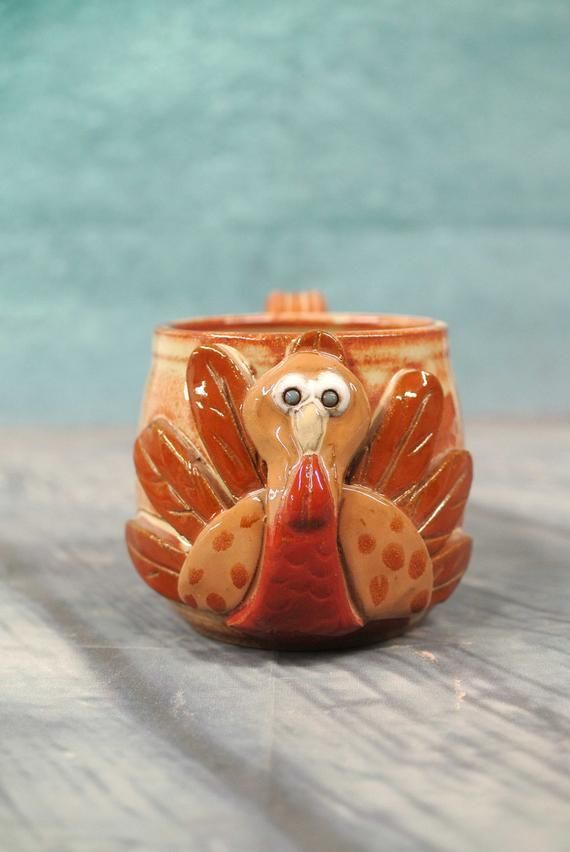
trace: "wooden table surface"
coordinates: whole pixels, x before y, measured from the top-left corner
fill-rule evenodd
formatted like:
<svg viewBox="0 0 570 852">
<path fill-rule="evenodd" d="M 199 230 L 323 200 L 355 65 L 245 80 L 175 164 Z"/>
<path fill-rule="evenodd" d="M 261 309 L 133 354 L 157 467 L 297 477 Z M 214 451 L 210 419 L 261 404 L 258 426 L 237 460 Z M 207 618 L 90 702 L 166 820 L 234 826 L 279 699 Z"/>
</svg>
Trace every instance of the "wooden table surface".
<svg viewBox="0 0 570 852">
<path fill-rule="evenodd" d="M 3 430 L 0 434 L 0 849 L 5 850 L 197 850 L 259 852 L 294 850 L 534 850 L 567 850 L 570 833 L 569 783 L 570 639 L 568 607 L 570 581 L 570 423 L 471 423 L 467 440 L 476 457 L 477 473 L 467 524 L 477 542 L 472 566 L 457 594 L 407 637 L 358 652 L 307 654 L 257 652 L 220 645 L 194 634 L 173 611 L 138 579 L 127 560 L 121 525 L 131 511 L 133 486 L 128 431 Z"/>
</svg>

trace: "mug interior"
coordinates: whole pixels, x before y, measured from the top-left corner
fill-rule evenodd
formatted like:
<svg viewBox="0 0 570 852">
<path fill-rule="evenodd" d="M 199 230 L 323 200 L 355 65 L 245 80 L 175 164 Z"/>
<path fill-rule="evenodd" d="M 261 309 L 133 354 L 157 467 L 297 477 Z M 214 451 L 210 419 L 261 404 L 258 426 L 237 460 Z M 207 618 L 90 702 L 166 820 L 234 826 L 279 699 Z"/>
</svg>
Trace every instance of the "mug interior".
<svg viewBox="0 0 570 852">
<path fill-rule="evenodd" d="M 267 335 L 267 332 L 291 334 L 313 328 L 331 332 L 337 335 L 363 333 L 394 335 L 440 330 L 445 329 L 447 325 L 441 321 L 419 316 L 382 314 L 321 313 L 313 312 L 304 314 L 294 313 L 229 315 L 178 320 L 161 326 L 156 330 L 162 334 L 181 336 L 187 334 L 193 336 L 202 333 L 210 335 L 218 333 L 229 334 Z"/>
</svg>

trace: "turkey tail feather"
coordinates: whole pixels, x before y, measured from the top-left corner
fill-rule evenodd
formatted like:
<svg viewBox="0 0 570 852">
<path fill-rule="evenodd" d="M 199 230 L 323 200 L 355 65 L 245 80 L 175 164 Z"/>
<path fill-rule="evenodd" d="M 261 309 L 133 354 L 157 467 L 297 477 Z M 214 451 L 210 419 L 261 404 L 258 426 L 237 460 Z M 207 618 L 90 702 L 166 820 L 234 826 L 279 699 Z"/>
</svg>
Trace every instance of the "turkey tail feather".
<svg viewBox="0 0 570 852">
<path fill-rule="evenodd" d="M 431 607 L 448 599 L 458 585 L 467 569 L 472 551 L 472 538 L 457 530 L 449 539 L 446 547 L 433 558 L 434 584 L 431 602 Z"/>
<path fill-rule="evenodd" d="M 174 535 L 153 524 L 151 520 L 139 516 L 136 520 L 129 521 L 126 526 L 126 542 L 131 559 L 139 574 L 146 583 L 162 595 L 172 600 L 179 600 L 177 588 L 178 584 L 178 577 L 187 553 L 179 539 Z"/>
<path fill-rule="evenodd" d="M 472 457 L 466 450 L 454 450 L 446 454 L 427 479 L 403 494 L 396 500 L 397 505 L 412 519 L 423 538 L 431 555 L 436 554 L 443 546 L 457 525 L 461 522 L 469 494 L 472 481 Z"/>
<path fill-rule="evenodd" d="M 350 484 L 362 484 L 392 499 L 422 479 L 430 462 L 443 411 L 443 392 L 439 380 L 432 374 L 421 370 L 411 369 L 398 372 L 388 386 L 381 400 L 373 420 L 369 440 L 357 460 L 350 475 Z"/>
<path fill-rule="evenodd" d="M 134 453 L 134 462 L 139 481 L 148 498 L 158 514 L 170 523 L 178 533 L 193 542 L 202 529 L 215 515 L 232 504 L 232 500 L 223 490 L 207 464 L 187 437 L 168 420 L 162 417 L 154 420 L 144 429 L 135 442 Z"/>
<path fill-rule="evenodd" d="M 203 345 L 194 350 L 189 359 L 187 369 L 187 383 L 190 405 L 195 425 L 209 457 L 223 481 L 236 499 L 263 486 L 264 478 L 260 461 L 245 431 L 242 420 L 241 411 L 246 392 L 254 381 L 248 368 L 230 348 L 222 345 Z"/>
</svg>

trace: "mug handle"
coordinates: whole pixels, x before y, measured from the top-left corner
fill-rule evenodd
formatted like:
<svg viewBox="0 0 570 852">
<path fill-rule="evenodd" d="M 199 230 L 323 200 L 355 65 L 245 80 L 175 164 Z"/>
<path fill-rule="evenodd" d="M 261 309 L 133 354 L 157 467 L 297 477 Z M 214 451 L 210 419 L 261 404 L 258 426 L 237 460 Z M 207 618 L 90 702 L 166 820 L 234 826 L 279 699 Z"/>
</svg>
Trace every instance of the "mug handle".
<svg viewBox="0 0 570 852">
<path fill-rule="evenodd" d="M 315 290 L 310 291 L 291 292 L 279 291 L 274 291 L 269 294 L 265 303 L 265 312 L 274 315 L 289 314 L 325 313 L 329 312 L 326 300 L 323 294 Z"/>
</svg>

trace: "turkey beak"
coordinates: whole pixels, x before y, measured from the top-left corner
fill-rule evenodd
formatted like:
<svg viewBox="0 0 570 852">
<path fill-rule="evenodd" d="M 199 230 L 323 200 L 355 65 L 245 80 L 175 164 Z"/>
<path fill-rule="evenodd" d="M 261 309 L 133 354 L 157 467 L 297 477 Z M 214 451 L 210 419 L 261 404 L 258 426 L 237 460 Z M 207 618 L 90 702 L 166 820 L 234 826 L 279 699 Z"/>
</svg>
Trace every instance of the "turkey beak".
<svg viewBox="0 0 570 852">
<path fill-rule="evenodd" d="M 297 445 L 301 450 L 302 455 L 317 453 L 319 452 L 325 433 L 328 418 L 318 406 L 313 402 L 309 401 L 293 413 L 293 430 Z"/>
</svg>

